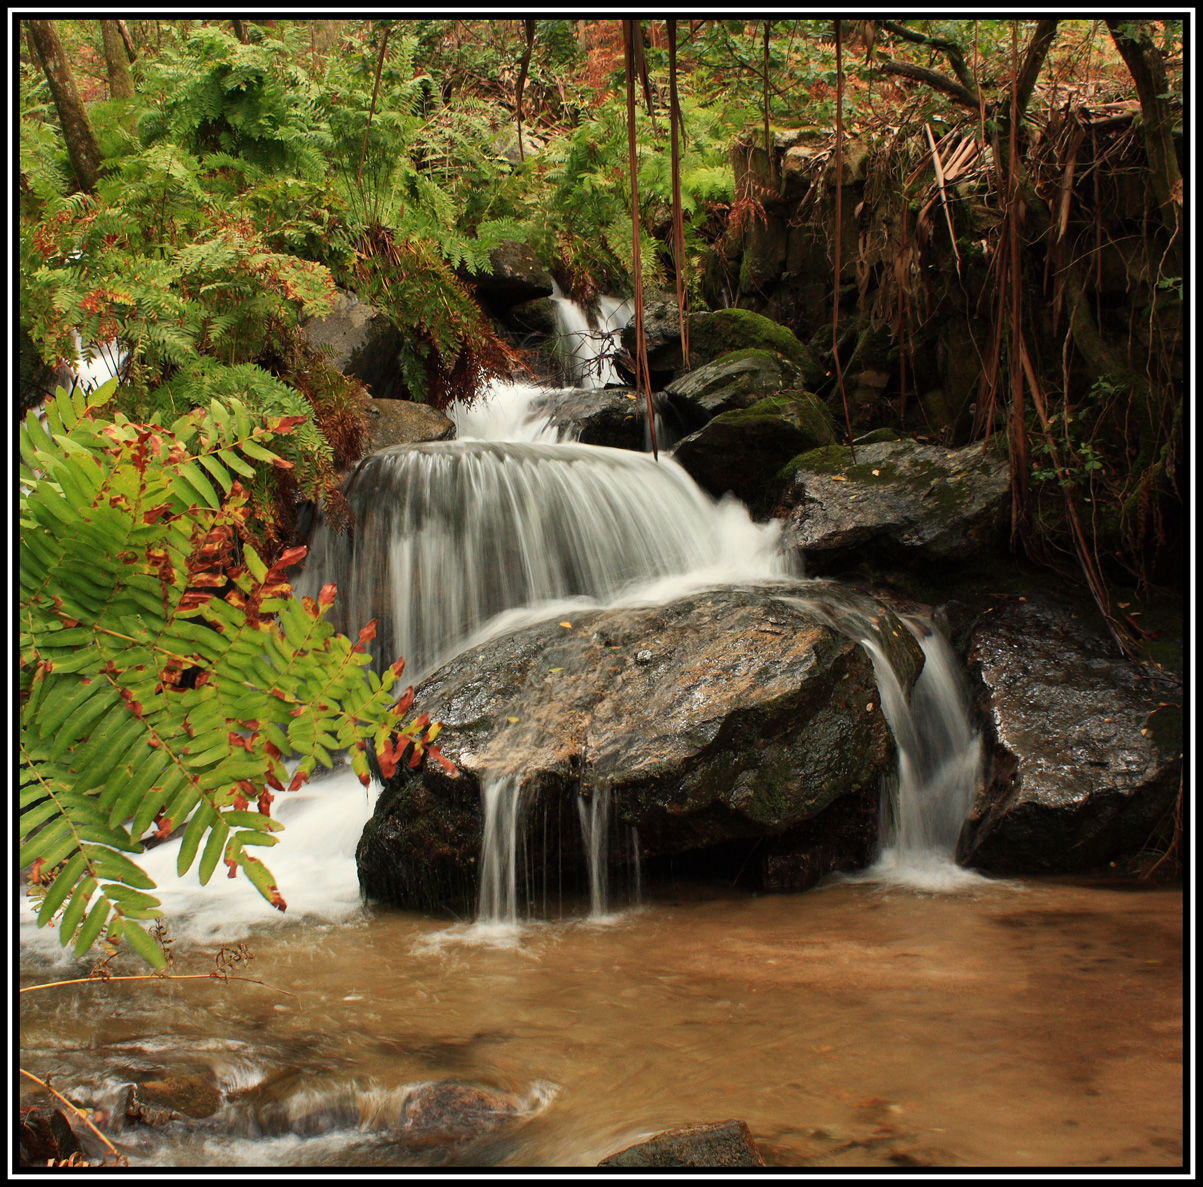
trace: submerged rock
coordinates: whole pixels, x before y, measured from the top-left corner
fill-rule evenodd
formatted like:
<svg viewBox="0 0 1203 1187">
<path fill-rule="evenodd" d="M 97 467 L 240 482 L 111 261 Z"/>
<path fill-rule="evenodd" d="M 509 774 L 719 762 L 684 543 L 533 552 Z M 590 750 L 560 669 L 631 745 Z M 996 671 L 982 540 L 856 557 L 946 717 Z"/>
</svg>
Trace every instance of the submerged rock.
<svg viewBox="0 0 1203 1187">
<path fill-rule="evenodd" d="M 549 1098 L 550 1086 L 539 1084 L 527 1096 L 461 1081 L 447 1080 L 422 1083 L 411 1086 L 402 1105 L 400 1115 L 400 1136 L 407 1146 L 418 1148 L 461 1145 L 478 1139 L 500 1128 L 512 1125 L 537 1111 Z"/>
<path fill-rule="evenodd" d="M 65 1114 L 57 1108 L 24 1106 L 19 1109 L 19 1165 L 23 1167 L 44 1167 L 51 1163 L 63 1162 L 83 1150 L 81 1144 Z"/>
<path fill-rule="evenodd" d="M 151 1126 L 158 1126 L 184 1117 L 198 1119 L 209 1117 L 218 1111 L 222 1103 L 222 1094 L 214 1083 L 205 1077 L 193 1075 L 174 1075 L 161 1080 L 149 1080 L 131 1084 L 127 1090 L 124 1113 L 128 1120 Z"/>
<path fill-rule="evenodd" d="M 760 1167 L 765 1165 L 746 1123 L 737 1119 L 720 1122 L 690 1125 L 664 1131 L 602 1159 L 597 1165 L 624 1168 L 690 1167 L 697 1168 Z"/>
<path fill-rule="evenodd" d="M 361 885 L 368 896 L 411 908 L 472 911 L 476 895 L 474 865 L 481 842 L 481 781 L 505 775 L 521 778 L 528 819 L 540 822 L 527 841 L 528 859 L 539 868 L 584 869 L 575 799 L 608 796 L 618 821 L 637 827 L 642 856 L 685 855 L 724 848 L 754 882 L 774 855 L 815 853 L 807 878 L 866 864 L 875 842 L 879 778 L 893 760 L 893 741 L 882 714 L 871 662 L 861 645 L 829 624 L 822 611 L 782 599 L 814 598 L 847 608 L 852 596 L 821 583 L 796 582 L 765 589 L 725 589 L 694 593 L 663 606 L 588 612 L 521 630 L 468 650 L 442 667 L 417 690 L 417 703 L 446 725 L 440 744 L 462 773 L 453 781 L 435 769 L 388 785 L 361 840 L 357 856 Z M 923 662 L 917 644 L 889 611 L 866 603 L 859 610 L 893 649 L 905 685 L 912 684 Z"/>
<path fill-rule="evenodd" d="M 986 781 L 962 834 L 959 857 L 966 864 L 1002 874 L 1091 871 L 1165 844 L 1172 829 L 1172 815 L 1182 776 L 1181 692 L 1120 657 L 1111 641 L 1059 603 L 1041 597 L 1007 602 L 981 617 L 969 633 L 967 659 L 980 684 L 980 707 L 993 741 Z"/>
<path fill-rule="evenodd" d="M 892 564 L 916 560 L 961 563 L 1001 541 L 1007 522 L 1010 494 L 1007 458 L 976 444 L 955 450 L 904 440 L 858 444 L 854 456 L 847 446 L 833 445 L 801 454 L 790 463 L 784 476 L 789 480 L 781 504 L 786 539 L 805 555 L 808 567 L 823 573 L 865 562 Z"/>
</svg>

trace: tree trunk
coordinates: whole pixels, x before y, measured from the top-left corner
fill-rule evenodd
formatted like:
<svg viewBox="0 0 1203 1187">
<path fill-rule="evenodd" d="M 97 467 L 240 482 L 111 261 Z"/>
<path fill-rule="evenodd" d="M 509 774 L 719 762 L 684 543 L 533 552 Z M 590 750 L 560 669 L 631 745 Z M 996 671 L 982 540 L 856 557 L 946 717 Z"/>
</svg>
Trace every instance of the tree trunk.
<svg viewBox="0 0 1203 1187">
<path fill-rule="evenodd" d="M 137 58 L 137 50 L 131 34 L 124 20 L 118 20 L 114 22 L 125 46 L 129 62 L 134 62 Z"/>
<path fill-rule="evenodd" d="M 1112 37 L 1132 76 L 1141 105 L 1144 138 L 1151 176 L 1151 185 L 1165 225 L 1174 234 L 1181 224 L 1183 196 L 1182 175 L 1174 142 L 1170 106 L 1164 97 L 1168 92 L 1168 83 L 1163 62 L 1145 23 L 1136 21 L 1107 20 L 1107 24 Z"/>
<path fill-rule="evenodd" d="M 129 66 L 129 59 L 127 49 L 118 26 L 119 22 L 112 20 L 100 20 L 100 24 L 103 38 L 103 45 L 108 74 L 110 97 L 114 99 L 128 99 L 134 97 L 134 85 Z"/>
<path fill-rule="evenodd" d="M 63 133 L 72 170 L 80 190 L 91 194 L 99 176 L 101 157 L 95 136 L 67 61 L 53 21 L 29 19 L 27 23 L 49 84 Z"/>
</svg>

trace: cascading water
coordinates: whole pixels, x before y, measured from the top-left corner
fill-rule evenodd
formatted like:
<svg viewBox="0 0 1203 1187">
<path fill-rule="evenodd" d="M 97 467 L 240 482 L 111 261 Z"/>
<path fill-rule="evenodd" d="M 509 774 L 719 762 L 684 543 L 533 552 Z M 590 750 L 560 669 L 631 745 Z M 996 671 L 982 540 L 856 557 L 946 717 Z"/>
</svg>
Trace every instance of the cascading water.
<svg viewBox="0 0 1203 1187">
<path fill-rule="evenodd" d="M 575 597 L 607 600 L 658 579 L 683 578 L 699 582 L 783 574 L 788 568 L 776 553 L 776 532 L 752 523 L 745 510 L 732 502 L 716 503 L 675 462 L 617 449 L 562 443 L 453 441 L 401 447 L 375 454 L 360 464 L 344 492 L 357 520 L 353 535 L 318 526 L 297 591 L 313 596 L 327 580 L 339 586 L 335 625 L 352 633 L 372 617 L 378 622 L 375 656 L 381 666 L 404 654 L 412 675 L 421 675 L 462 648 L 491 619 L 505 611 Z"/>
<path fill-rule="evenodd" d="M 558 329 L 558 339 L 568 360 L 573 380 L 579 388 L 593 389 L 622 384 L 622 380 L 615 365 L 616 337 L 633 315 L 633 301 L 601 295 L 592 310 L 587 310 L 563 295 L 557 286 L 553 291 L 552 301 Z"/>
<path fill-rule="evenodd" d="M 838 630 L 857 640 L 872 660 L 883 712 L 895 741 L 898 767 L 883 784 L 881 840 L 878 860 L 868 869 L 845 880 L 878 882 L 932 892 L 954 890 L 985 881 L 982 876 L 955 863 L 958 838 L 979 785 L 982 762 L 981 735 L 972 723 L 970 695 L 963 669 L 945 635 L 931 620 L 903 615 L 901 620 L 919 643 L 925 662 L 908 696 L 876 631 L 877 616 L 861 606 L 852 594 L 847 604 L 835 605 L 827 599 L 783 599 L 819 614 Z"/>
<path fill-rule="evenodd" d="M 981 737 L 970 721 L 970 700 L 962 669 L 946 637 L 936 626 L 907 621 L 924 651 L 925 665 L 908 700 L 893 697 L 897 712 L 890 720 L 906 759 L 900 758 L 897 793 L 889 798 L 884 820 L 881 857 L 870 872 L 877 879 L 929 890 L 950 889 L 980 880 L 980 876 L 955 864 L 957 841 L 979 784 L 982 761 Z"/>
</svg>

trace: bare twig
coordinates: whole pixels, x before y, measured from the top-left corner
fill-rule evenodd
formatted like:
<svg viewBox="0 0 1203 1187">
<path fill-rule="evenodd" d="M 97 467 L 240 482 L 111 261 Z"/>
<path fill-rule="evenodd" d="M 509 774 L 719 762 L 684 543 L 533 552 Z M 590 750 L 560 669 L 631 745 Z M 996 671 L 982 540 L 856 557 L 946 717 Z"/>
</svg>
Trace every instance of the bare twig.
<svg viewBox="0 0 1203 1187">
<path fill-rule="evenodd" d="M 75 1114 L 96 1136 L 122 1165 L 126 1163 L 125 1157 L 113 1144 L 96 1126 L 82 1109 L 75 1105 L 48 1083 L 24 1068 L 19 1068 L 20 1073 L 38 1085 L 57 1099 Z"/>
</svg>

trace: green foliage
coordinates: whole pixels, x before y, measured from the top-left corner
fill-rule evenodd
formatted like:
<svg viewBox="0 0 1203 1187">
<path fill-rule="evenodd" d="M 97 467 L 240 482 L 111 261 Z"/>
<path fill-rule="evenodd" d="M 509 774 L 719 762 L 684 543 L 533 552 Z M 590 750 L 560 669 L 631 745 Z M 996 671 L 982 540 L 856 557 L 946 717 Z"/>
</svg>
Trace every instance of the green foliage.
<svg viewBox="0 0 1203 1187">
<path fill-rule="evenodd" d="M 198 156 L 222 152 L 259 168 L 310 179 L 324 176 L 331 139 L 321 120 L 316 103 L 317 89 L 283 43 L 272 38 L 245 45 L 220 26 L 200 26 L 173 51 L 160 57 L 147 75 L 143 89 L 160 101 L 142 116 L 138 131 L 145 142 L 169 141 Z"/>
<path fill-rule="evenodd" d="M 365 784 L 369 743 L 388 767 L 410 748 L 413 762 L 429 751 L 438 731 L 424 716 L 406 721 L 409 698 L 394 695 L 400 663 L 378 676 L 369 670 L 370 623 L 355 642 L 335 633 L 325 617 L 335 593 L 328 585 L 316 600 L 295 601 L 284 575 L 305 550 L 288 550 L 270 565 L 240 539 L 249 510 L 243 482 L 254 481 L 256 463 L 286 465 L 272 446 L 295 426 L 289 418 L 261 419 L 233 397 L 165 424 L 95 416 L 114 393 L 110 383 L 91 396 L 59 394 L 48 405 L 45 425 L 31 411 L 20 428 L 20 863 L 43 890 L 37 920 L 45 926 L 58 916 L 61 940 L 81 956 L 102 936 L 124 939 L 132 950 L 159 967 L 165 959 L 144 925 L 161 914 L 153 883 L 133 859 L 149 837 L 184 827 L 178 866 L 181 875 L 197 863 L 202 884 L 222 865 L 244 874 L 264 898 L 283 911 L 285 904 L 273 875 L 254 851 L 276 844 L 279 825 L 269 814 L 274 791 L 299 787 L 316 768 L 346 750 Z"/>
</svg>

